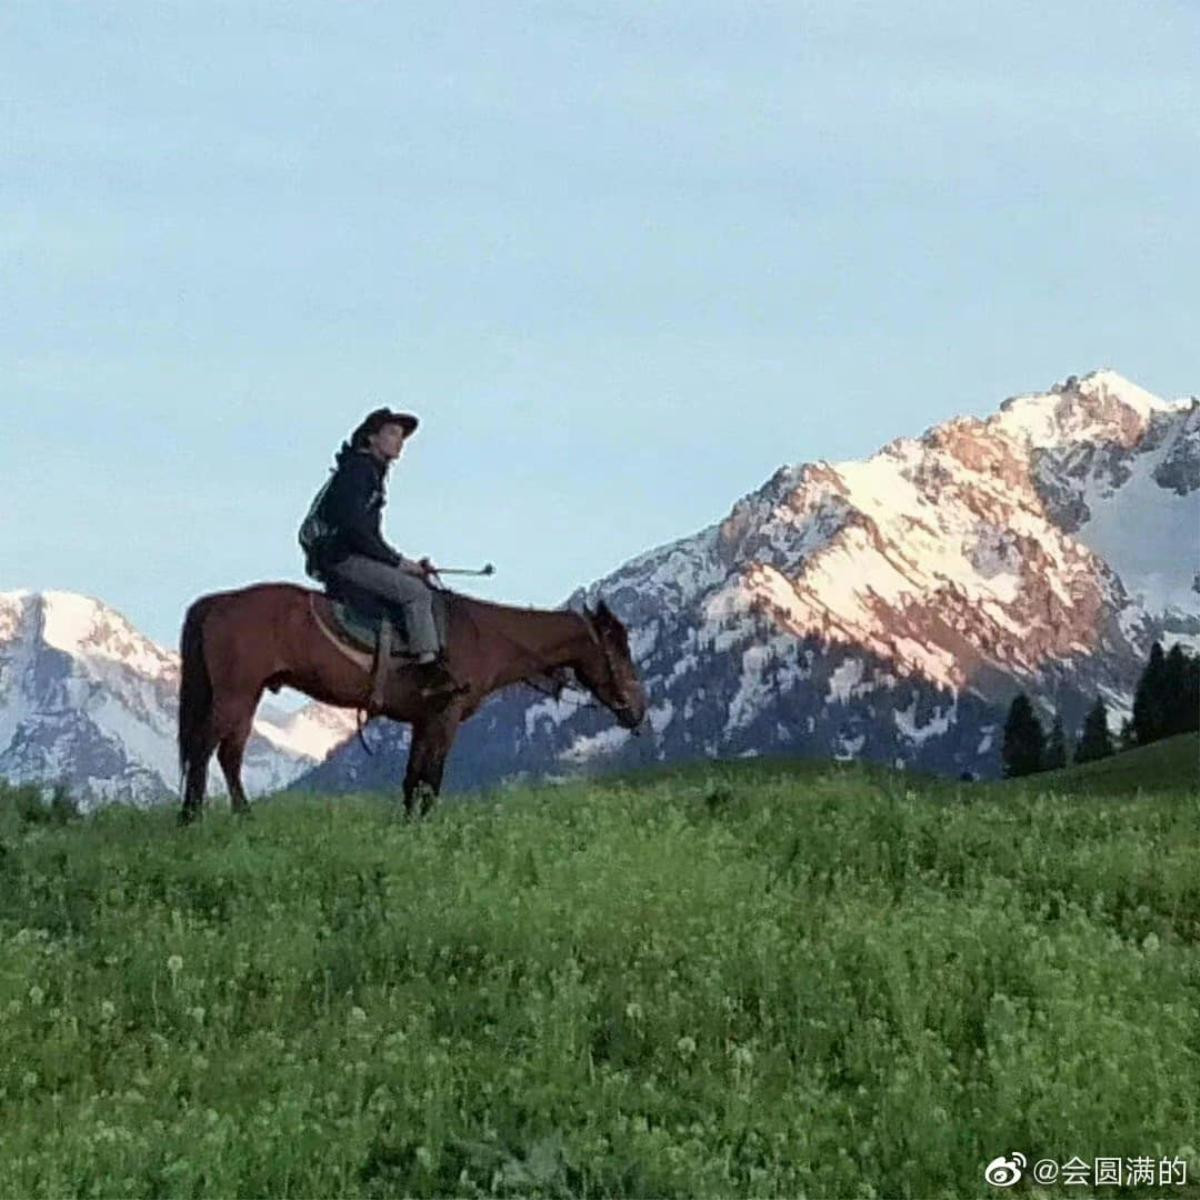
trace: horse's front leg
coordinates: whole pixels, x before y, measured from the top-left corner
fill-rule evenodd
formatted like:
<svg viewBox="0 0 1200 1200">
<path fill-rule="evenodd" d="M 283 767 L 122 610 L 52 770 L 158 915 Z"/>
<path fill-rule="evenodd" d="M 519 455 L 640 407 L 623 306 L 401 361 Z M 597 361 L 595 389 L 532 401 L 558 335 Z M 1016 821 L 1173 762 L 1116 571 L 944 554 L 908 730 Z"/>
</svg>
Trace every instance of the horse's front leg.
<svg viewBox="0 0 1200 1200">
<path fill-rule="evenodd" d="M 410 819 L 415 815 L 418 803 L 418 792 L 422 787 L 429 762 L 431 742 L 429 726 L 426 721 L 414 721 L 412 726 L 409 750 L 403 786 L 403 791 L 406 814 Z"/>
<path fill-rule="evenodd" d="M 457 705 L 434 718 L 414 723 L 404 783 L 405 811 L 409 817 L 415 816 L 419 805 L 419 815 L 426 815 L 433 806 L 440 791 L 446 759 L 461 719 Z"/>
</svg>

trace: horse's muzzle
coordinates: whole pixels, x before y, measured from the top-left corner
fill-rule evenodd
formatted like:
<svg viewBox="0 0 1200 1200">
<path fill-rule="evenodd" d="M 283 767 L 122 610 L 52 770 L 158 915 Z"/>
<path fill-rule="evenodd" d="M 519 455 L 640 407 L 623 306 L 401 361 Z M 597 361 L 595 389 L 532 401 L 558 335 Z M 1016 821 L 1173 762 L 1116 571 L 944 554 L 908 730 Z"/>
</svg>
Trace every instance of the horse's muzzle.
<svg viewBox="0 0 1200 1200">
<path fill-rule="evenodd" d="M 640 736 L 644 730 L 646 724 L 647 714 L 644 707 L 639 715 L 632 706 L 622 705 L 616 711 L 618 723 L 636 736 Z"/>
</svg>

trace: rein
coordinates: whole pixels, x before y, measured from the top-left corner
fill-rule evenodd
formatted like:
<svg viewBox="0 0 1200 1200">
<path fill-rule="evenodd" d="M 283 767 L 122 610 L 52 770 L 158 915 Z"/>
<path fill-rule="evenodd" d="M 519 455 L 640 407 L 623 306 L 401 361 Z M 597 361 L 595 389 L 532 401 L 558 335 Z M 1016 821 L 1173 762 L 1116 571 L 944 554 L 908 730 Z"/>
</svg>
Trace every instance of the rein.
<svg viewBox="0 0 1200 1200">
<path fill-rule="evenodd" d="M 569 695 L 565 698 L 577 712 L 591 707 L 598 709 L 603 707 L 574 684 L 568 683 L 564 684 L 558 689 L 546 688 L 537 683 L 532 679 L 525 678 L 518 681 L 522 685 L 526 686 L 538 693 L 554 700 L 558 703 L 564 703 L 563 691 L 574 687 L 587 697 L 582 700 L 577 700 Z"/>
</svg>

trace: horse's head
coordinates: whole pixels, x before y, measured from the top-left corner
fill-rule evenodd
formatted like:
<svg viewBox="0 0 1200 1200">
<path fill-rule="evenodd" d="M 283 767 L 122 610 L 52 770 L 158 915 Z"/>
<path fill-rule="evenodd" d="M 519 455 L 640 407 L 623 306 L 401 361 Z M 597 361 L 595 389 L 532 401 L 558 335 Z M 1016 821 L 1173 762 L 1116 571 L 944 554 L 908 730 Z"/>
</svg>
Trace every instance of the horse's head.
<svg viewBox="0 0 1200 1200">
<path fill-rule="evenodd" d="M 597 701 L 609 709 L 624 728 L 635 730 L 641 725 L 646 713 L 646 699 L 643 687 L 631 657 L 626 628 L 602 600 L 594 611 L 587 608 L 580 614 L 588 626 L 592 644 L 579 660 L 571 664 L 580 683 L 590 691 Z"/>
</svg>

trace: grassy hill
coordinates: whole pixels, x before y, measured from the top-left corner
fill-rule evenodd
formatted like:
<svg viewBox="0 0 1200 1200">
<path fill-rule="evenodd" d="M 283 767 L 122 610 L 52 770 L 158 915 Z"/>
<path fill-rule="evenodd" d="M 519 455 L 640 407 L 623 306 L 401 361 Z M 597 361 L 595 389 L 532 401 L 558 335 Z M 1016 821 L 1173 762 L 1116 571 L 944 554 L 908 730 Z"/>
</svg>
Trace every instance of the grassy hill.
<svg viewBox="0 0 1200 1200">
<path fill-rule="evenodd" d="M 1200 1179 L 1200 807 L 1194 787 L 1108 792 L 1122 759 L 1090 768 L 1001 785 L 936 785 L 879 770 L 754 762 L 488 796 L 482 803 L 449 805 L 414 827 L 385 798 L 276 798 L 243 822 L 217 810 L 199 829 L 177 830 L 171 813 L 108 811 L 86 821 L 56 820 L 11 792 L 0 795 L 0 1092 L 5 1114 L 0 1195 L 966 1196 L 991 1194 L 982 1170 L 994 1158 L 1180 1157 Z M 1163 744 L 1164 772 L 1187 750 Z M 1147 757 L 1135 786 L 1157 770 Z"/>
<path fill-rule="evenodd" d="M 1006 791 L 1034 790 L 1076 795 L 1123 795 L 1147 792 L 1200 791 L 1200 734 L 1187 733 L 1094 762 L 1012 780 L 965 783 L 949 777 L 897 771 L 877 764 L 832 762 L 825 759 L 774 757 L 748 757 L 743 759 L 658 765 L 608 779 L 621 784 L 636 786 L 667 780 L 694 782 L 698 779 L 718 780 L 747 785 L 787 777 L 795 781 L 850 775 L 884 786 L 918 787 L 923 793 L 965 798 L 979 795 L 979 789 L 998 787 Z"/>
<path fill-rule="evenodd" d="M 1032 785 L 1042 789 L 1082 795 L 1119 795 L 1134 792 L 1168 792 L 1182 790 L 1200 791 L 1200 734 L 1190 733 L 1176 736 L 1103 759 L 1037 775 Z M 1020 786 L 1021 780 L 1013 780 L 1007 786 Z"/>
</svg>

